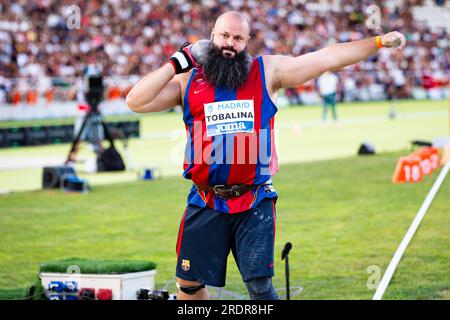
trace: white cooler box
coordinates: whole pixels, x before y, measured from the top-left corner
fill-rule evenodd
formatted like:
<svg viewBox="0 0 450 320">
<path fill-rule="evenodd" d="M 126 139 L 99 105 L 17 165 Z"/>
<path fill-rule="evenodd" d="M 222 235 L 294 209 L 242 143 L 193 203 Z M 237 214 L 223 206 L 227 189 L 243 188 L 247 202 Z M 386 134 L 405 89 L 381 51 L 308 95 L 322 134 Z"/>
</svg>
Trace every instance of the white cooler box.
<svg viewBox="0 0 450 320">
<path fill-rule="evenodd" d="M 154 289 L 155 283 L 154 278 L 156 274 L 156 270 L 150 270 L 148 271 L 120 274 L 87 274 L 65 273 L 53 273 L 41 272 L 40 274 L 41 282 L 45 290 L 48 289 L 49 285 L 52 281 L 59 281 L 64 283 L 67 281 L 75 281 L 77 285 L 78 290 L 85 288 L 94 288 L 97 294 L 99 289 L 112 289 L 112 300 L 137 300 L 136 292 L 141 288 L 145 288 Z"/>
</svg>

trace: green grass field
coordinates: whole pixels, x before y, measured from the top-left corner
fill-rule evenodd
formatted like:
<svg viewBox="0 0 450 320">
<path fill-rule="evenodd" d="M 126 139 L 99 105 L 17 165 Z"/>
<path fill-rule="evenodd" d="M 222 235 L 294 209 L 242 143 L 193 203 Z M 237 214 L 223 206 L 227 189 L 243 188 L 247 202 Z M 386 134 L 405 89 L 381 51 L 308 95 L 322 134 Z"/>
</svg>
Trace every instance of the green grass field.
<svg viewBox="0 0 450 320">
<path fill-rule="evenodd" d="M 432 184 L 437 174 L 417 184 L 394 185 L 389 182 L 397 159 L 402 153 L 391 153 L 367 158 L 351 158 L 282 166 L 281 172 L 273 181 L 280 195 L 277 210 L 276 260 L 274 281 L 277 288 L 284 286 L 283 264 L 279 257 L 285 241 L 294 243 L 290 258 L 292 286 L 304 286 L 303 293 L 295 298 L 308 299 L 369 299 L 375 291 L 367 289 L 367 268 L 372 265 L 385 269 Z M 0 288 L 22 287 L 32 282 L 41 262 L 75 256 L 94 259 L 130 259 L 155 261 L 157 265 L 157 286 L 161 287 L 173 277 L 175 262 L 175 244 L 179 223 L 184 207 L 188 182 L 176 177 L 157 181 L 125 183 L 96 187 L 88 194 L 62 193 L 58 191 L 44 191 L 17 193 L 1 197 Z M 448 299 L 450 286 L 448 273 L 450 260 L 448 231 L 450 200 L 450 180 L 447 178 L 400 265 L 385 297 L 393 299 Z M 241 294 L 246 293 L 234 262 L 230 257 L 226 289 Z"/>
<path fill-rule="evenodd" d="M 294 108 L 280 111 L 277 121 L 282 165 L 273 182 L 280 196 L 278 201 L 274 283 L 276 288 L 284 287 L 284 265 L 280 258 L 283 246 L 288 240 L 294 245 L 290 255 L 291 285 L 305 288 L 295 299 L 370 299 L 375 291 L 367 288 L 368 266 L 377 266 L 384 271 L 435 179 L 437 172 L 420 183 L 395 185 L 390 182 L 398 157 L 409 153 L 409 142 L 413 139 L 430 139 L 447 134 L 446 102 L 408 102 L 398 104 L 399 117 L 396 121 L 387 119 L 389 106 L 384 103 L 342 105 L 339 110 L 342 127 L 321 127 L 319 108 Z M 189 182 L 179 177 L 179 164 L 167 160 L 181 140 L 172 139 L 170 134 L 181 127 L 179 114 L 159 114 L 143 117 L 142 129 L 145 138 L 129 142 L 136 162 L 147 161 L 160 167 L 166 177 L 153 181 L 136 181 L 135 173 L 91 175 L 93 186 L 91 192 L 84 194 L 63 193 L 59 191 L 39 191 L 17 192 L 0 196 L 0 288 L 9 289 L 27 286 L 33 282 L 41 262 L 72 257 L 113 260 L 118 259 L 150 260 L 157 263 L 157 287 L 161 288 L 173 277 L 175 269 L 175 245 L 180 219 L 184 209 Z M 450 299 L 450 259 L 449 246 L 450 178 L 447 177 L 405 254 L 385 295 L 385 299 Z M 31 187 L 40 188 L 40 169 L 0 171 L 0 188 L 18 189 L 23 183 L 32 183 Z M 67 145 L 0 150 L 1 157 L 32 157 L 65 154 Z M 226 289 L 244 295 L 246 291 L 234 262 L 230 255 Z M 354 157 L 358 146 L 364 139 L 372 142 L 381 154 L 369 157 Z M 174 293 L 176 287 L 171 283 L 169 290 Z M 123 180 L 114 184 L 105 183 Z"/>
</svg>

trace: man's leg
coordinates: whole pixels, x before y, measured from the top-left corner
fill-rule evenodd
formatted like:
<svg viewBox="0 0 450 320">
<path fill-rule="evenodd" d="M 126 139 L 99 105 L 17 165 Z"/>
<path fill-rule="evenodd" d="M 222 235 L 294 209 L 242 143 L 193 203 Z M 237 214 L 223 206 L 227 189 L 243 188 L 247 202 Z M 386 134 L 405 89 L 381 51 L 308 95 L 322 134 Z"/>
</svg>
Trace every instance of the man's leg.
<svg viewBox="0 0 450 320">
<path fill-rule="evenodd" d="M 322 118 L 323 122 L 326 122 L 327 118 L 327 100 L 326 96 L 323 96 L 323 105 L 322 103 L 323 109 L 323 113 Z"/>
<path fill-rule="evenodd" d="M 332 94 L 331 96 L 330 94 L 330 103 L 333 116 L 334 121 L 337 121 L 336 104 L 336 94 Z"/>
<path fill-rule="evenodd" d="M 273 286 L 271 277 L 259 277 L 261 278 L 256 278 L 245 282 L 249 295 L 252 300 L 280 300 L 273 287 Z"/>
<path fill-rule="evenodd" d="M 233 253 L 244 282 L 248 290 L 251 299 L 260 300 L 275 300 L 279 299 L 273 288 L 271 279 L 274 274 L 274 247 L 276 214 L 275 209 L 275 199 L 264 199 L 253 209 L 232 216 L 232 230 L 233 234 L 232 249 Z"/>
<path fill-rule="evenodd" d="M 190 299 L 207 299 L 208 297 L 205 285 L 210 285 L 216 287 L 221 287 L 225 285 L 225 281 L 227 258 L 229 251 L 229 246 L 228 215 L 206 207 L 188 206 L 181 221 L 180 226 L 177 244 L 177 263 L 176 272 L 177 282 L 179 289 L 177 296 L 179 300 Z"/>
<path fill-rule="evenodd" d="M 178 289 L 177 296 L 177 300 L 206 300 L 208 299 L 208 295 L 207 290 L 201 283 L 193 281 L 184 280 L 180 278 L 177 277 L 177 282 L 179 290 Z"/>
</svg>

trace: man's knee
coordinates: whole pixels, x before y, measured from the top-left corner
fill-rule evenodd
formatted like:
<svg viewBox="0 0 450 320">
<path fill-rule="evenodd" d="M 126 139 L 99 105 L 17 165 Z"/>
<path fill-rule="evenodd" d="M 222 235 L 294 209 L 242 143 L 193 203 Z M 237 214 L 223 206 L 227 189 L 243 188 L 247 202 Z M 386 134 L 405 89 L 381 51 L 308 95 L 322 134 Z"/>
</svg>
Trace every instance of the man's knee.
<svg viewBox="0 0 450 320">
<path fill-rule="evenodd" d="M 269 277 L 260 277 L 262 278 L 258 278 L 252 279 L 246 282 L 246 287 L 247 285 L 248 290 L 259 294 L 264 293 L 269 291 L 272 284 L 271 282 L 271 278 Z"/>
<path fill-rule="evenodd" d="M 256 300 L 277 300 L 279 299 L 273 287 L 271 277 L 258 277 L 260 278 L 255 278 L 245 282 L 248 291 L 251 299 Z"/>
<path fill-rule="evenodd" d="M 205 285 L 199 282 L 186 280 L 179 278 L 177 278 L 177 286 L 180 291 L 184 293 L 189 295 L 193 295 L 205 288 Z"/>
</svg>

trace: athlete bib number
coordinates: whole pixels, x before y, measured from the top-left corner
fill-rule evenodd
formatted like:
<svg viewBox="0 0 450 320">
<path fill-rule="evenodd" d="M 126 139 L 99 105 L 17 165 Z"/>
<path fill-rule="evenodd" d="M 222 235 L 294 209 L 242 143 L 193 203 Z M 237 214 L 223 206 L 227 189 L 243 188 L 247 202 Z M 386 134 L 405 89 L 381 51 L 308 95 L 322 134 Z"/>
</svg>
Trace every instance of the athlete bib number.
<svg viewBox="0 0 450 320">
<path fill-rule="evenodd" d="M 208 103 L 204 104 L 204 109 L 207 132 L 207 137 L 225 134 L 243 132 L 252 133 L 254 129 L 254 104 L 253 100 L 230 100 L 232 101 L 227 101 Z"/>
</svg>

